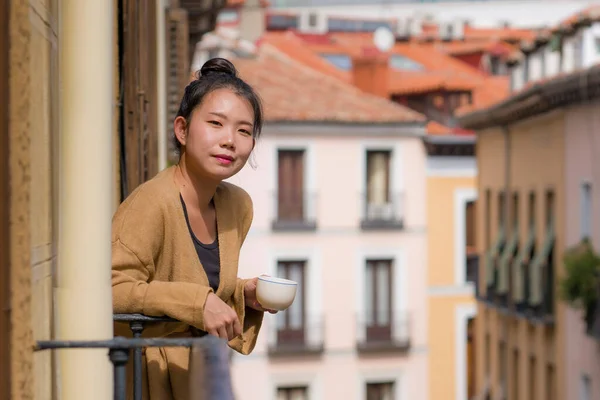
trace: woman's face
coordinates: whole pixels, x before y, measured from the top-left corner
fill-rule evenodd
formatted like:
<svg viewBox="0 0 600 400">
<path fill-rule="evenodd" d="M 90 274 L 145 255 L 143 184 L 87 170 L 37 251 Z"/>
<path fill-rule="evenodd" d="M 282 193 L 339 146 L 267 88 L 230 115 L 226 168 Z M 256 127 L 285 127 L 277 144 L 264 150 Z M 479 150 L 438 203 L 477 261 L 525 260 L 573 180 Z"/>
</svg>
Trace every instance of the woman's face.
<svg viewBox="0 0 600 400">
<path fill-rule="evenodd" d="M 186 163 L 192 172 L 210 180 L 222 181 L 234 175 L 244 167 L 254 147 L 253 129 L 254 121 L 254 114 L 249 102 L 228 89 L 218 89 L 205 96 L 202 103 L 193 111 L 190 123 L 186 131 L 186 120 L 182 117 L 178 117 L 175 121 L 175 132 L 179 141 L 185 148 Z"/>
</svg>

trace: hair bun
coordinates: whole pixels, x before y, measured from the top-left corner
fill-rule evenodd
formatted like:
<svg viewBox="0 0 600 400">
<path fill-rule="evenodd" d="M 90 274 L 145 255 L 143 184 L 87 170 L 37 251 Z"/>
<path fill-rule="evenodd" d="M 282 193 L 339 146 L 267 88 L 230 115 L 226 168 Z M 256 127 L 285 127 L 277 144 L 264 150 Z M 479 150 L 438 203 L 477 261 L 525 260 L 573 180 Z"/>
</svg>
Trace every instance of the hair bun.
<svg viewBox="0 0 600 400">
<path fill-rule="evenodd" d="M 206 76 L 212 73 L 220 73 L 230 75 L 236 78 L 237 74 L 237 71 L 235 67 L 231 62 L 226 59 L 222 58 L 214 58 L 209 60 L 201 67 L 200 72 L 201 76 Z"/>
</svg>

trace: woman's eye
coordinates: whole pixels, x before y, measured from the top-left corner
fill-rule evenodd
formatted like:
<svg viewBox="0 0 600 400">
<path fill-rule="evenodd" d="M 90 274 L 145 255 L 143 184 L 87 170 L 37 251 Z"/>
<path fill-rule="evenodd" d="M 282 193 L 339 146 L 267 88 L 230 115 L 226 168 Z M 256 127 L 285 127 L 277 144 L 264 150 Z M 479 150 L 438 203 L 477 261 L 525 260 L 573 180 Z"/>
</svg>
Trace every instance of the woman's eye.
<svg viewBox="0 0 600 400">
<path fill-rule="evenodd" d="M 243 129 L 240 129 L 240 132 L 244 133 L 246 135 L 250 135 L 252 134 L 248 131 Z"/>
<path fill-rule="evenodd" d="M 218 121 L 209 121 L 209 125 L 210 124 L 217 126 L 221 126 L 221 123 Z"/>
</svg>

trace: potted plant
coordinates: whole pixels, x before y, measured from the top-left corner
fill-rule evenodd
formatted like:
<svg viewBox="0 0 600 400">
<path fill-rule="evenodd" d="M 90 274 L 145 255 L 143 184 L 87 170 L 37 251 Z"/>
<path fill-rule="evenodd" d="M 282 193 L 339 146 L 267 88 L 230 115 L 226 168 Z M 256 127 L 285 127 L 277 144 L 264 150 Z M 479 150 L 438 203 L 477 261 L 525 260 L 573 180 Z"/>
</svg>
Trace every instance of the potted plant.
<svg viewBox="0 0 600 400">
<path fill-rule="evenodd" d="M 576 245 L 566 251 L 563 259 L 565 267 L 565 275 L 560 284 L 560 292 L 562 299 L 574 307 L 584 310 L 584 317 L 589 330 L 592 326 L 599 299 L 600 277 L 600 257 L 594 250 L 590 241 L 586 238 Z"/>
</svg>

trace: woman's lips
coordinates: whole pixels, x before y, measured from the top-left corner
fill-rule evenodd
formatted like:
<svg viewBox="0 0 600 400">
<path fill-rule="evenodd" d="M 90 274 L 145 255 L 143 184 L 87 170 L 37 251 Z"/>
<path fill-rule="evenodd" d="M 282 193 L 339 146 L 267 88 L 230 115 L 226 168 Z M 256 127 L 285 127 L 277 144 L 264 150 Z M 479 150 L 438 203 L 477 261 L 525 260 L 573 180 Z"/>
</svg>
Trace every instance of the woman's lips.
<svg viewBox="0 0 600 400">
<path fill-rule="evenodd" d="M 233 162 L 233 158 L 229 156 L 223 155 L 217 155 L 215 156 L 214 156 L 217 160 L 220 163 L 224 165 L 228 165 L 232 163 Z"/>
</svg>

